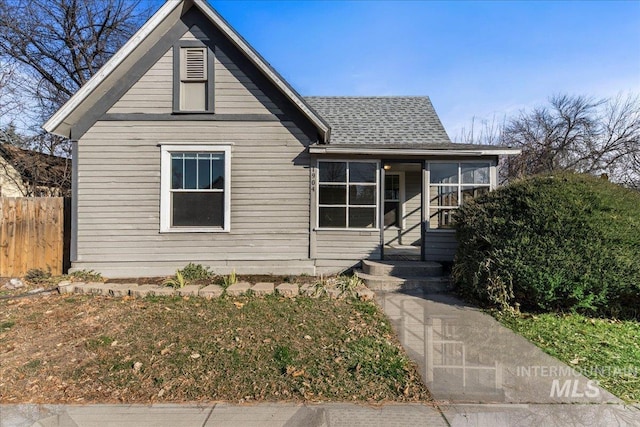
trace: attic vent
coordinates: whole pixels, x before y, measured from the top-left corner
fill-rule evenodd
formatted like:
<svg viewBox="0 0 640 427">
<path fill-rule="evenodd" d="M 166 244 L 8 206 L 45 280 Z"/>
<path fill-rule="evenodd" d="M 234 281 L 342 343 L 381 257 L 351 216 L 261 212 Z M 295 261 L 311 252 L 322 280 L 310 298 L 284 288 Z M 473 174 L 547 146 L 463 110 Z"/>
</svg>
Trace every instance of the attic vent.
<svg viewBox="0 0 640 427">
<path fill-rule="evenodd" d="M 181 50 L 182 56 L 181 66 L 182 81 L 206 81 L 207 77 L 207 71 L 206 48 L 184 48 Z"/>
</svg>

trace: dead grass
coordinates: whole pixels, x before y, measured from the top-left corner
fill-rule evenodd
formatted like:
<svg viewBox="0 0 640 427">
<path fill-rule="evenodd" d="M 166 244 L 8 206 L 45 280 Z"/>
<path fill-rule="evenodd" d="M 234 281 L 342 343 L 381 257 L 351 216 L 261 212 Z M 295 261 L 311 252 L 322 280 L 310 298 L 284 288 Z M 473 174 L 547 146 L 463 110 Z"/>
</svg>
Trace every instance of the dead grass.
<svg viewBox="0 0 640 427">
<path fill-rule="evenodd" d="M 75 295 L 41 297 L 0 301 L 0 402 L 77 403 L 102 402 L 183 402 L 223 400 L 232 402 L 285 400 L 302 401 L 424 401 L 430 398 L 413 365 L 400 347 L 387 320 L 375 304 L 350 300 L 342 301 L 302 298 L 291 300 L 277 297 L 257 298 L 246 297 L 211 300 L 180 298 L 117 299 Z"/>
</svg>

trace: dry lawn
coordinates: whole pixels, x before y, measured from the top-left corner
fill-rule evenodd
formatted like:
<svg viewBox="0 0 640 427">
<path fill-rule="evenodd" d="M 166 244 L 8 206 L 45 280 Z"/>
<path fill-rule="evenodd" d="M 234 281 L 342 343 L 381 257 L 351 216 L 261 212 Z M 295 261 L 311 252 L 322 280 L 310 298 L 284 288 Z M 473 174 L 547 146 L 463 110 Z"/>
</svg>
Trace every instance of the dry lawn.
<svg viewBox="0 0 640 427">
<path fill-rule="evenodd" d="M 105 296 L 56 295 L 0 300 L 0 403 L 27 402 L 52 403 L 127 402 L 131 403 L 215 401 L 350 401 L 371 402 L 394 401 L 427 401 L 430 397 L 414 366 L 399 345 L 387 320 L 375 304 L 352 300 L 340 301 L 302 297 L 291 300 L 274 296 L 265 298 L 247 297 L 212 300 L 181 298 L 114 299 Z"/>
</svg>

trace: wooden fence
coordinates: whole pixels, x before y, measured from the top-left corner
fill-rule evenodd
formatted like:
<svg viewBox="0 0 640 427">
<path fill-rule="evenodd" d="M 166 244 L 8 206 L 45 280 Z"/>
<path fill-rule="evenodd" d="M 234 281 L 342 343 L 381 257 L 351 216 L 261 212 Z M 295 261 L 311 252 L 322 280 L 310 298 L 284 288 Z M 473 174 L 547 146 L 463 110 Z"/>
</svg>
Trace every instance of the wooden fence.
<svg viewBox="0 0 640 427">
<path fill-rule="evenodd" d="M 41 198 L 0 198 L 0 277 L 19 277 L 24 275 L 28 270 L 36 268 L 50 270 L 52 274 L 57 275 L 67 271 L 69 264 L 70 232 L 70 199 L 59 197 L 43 197 Z"/>
</svg>

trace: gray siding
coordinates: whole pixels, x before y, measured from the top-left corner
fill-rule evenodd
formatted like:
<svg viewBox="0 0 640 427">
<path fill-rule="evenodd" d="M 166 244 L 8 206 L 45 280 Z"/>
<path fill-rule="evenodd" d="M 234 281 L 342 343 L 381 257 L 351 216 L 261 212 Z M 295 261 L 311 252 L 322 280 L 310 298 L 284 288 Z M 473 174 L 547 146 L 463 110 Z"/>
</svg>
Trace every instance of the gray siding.
<svg viewBox="0 0 640 427">
<path fill-rule="evenodd" d="M 308 256 L 309 244 L 309 162 L 305 149 L 309 139 L 291 122 L 125 122 L 103 121 L 97 123 L 78 143 L 78 252 L 74 268 L 93 268 L 111 276 L 130 275 L 154 262 L 159 266 L 154 274 L 167 274 L 191 261 L 210 265 L 222 273 L 234 268 L 239 272 L 282 272 L 292 260 L 307 260 L 295 264 L 296 268 L 312 274 L 313 268 Z M 159 233 L 160 163 L 160 143 L 177 143 L 181 142 L 198 143 L 232 143 L 231 190 L 231 231 L 227 233 Z"/>
<path fill-rule="evenodd" d="M 220 114 L 281 114 L 282 112 L 270 98 L 241 70 L 237 67 L 221 47 L 216 47 L 214 54 L 214 82 L 215 100 L 214 112 Z M 109 109 L 108 114 L 125 113 L 143 113 L 154 114 L 171 113 L 173 108 L 173 51 L 170 49 Z M 180 40 L 197 40 L 191 32 L 187 32 Z"/>
<path fill-rule="evenodd" d="M 401 242 L 402 245 L 420 245 L 421 234 L 420 230 L 421 218 L 421 171 L 405 171 L 405 200 L 403 216 L 404 216 L 404 230 L 402 231 Z"/>
<path fill-rule="evenodd" d="M 318 230 L 314 232 L 315 234 L 316 264 L 320 267 L 318 272 L 329 272 L 334 273 L 351 267 L 363 259 L 380 259 L 380 231 L 323 230 Z"/>
<path fill-rule="evenodd" d="M 283 113 L 251 80 L 248 76 L 237 67 L 221 49 L 217 49 L 215 55 L 215 112 L 222 114 L 278 114 Z"/>
<path fill-rule="evenodd" d="M 172 113 L 172 96 L 173 60 L 172 49 L 169 49 L 160 59 L 157 63 L 152 66 L 109 110 L 108 113 Z"/>
<path fill-rule="evenodd" d="M 444 231 L 440 230 L 436 231 L 431 231 L 427 230 L 425 237 L 425 259 L 428 261 L 448 262 L 453 261 L 457 245 L 455 234 L 453 231 Z"/>
</svg>

